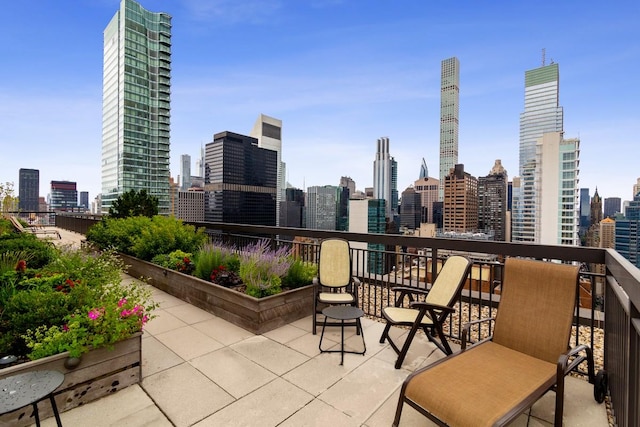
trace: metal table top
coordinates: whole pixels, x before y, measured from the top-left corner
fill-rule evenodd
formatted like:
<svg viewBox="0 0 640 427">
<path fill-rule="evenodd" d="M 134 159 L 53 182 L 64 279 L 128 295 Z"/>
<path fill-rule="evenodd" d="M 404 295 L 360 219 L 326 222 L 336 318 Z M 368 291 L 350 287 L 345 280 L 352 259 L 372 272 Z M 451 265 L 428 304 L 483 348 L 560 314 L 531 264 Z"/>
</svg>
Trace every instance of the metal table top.
<svg viewBox="0 0 640 427">
<path fill-rule="evenodd" d="M 352 306 L 344 305 L 335 305 L 333 306 L 327 307 L 322 310 L 322 314 L 330 318 L 337 320 L 350 320 L 358 318 L 364 316 L 364 312 L 360 308 Z"/>
<path fill-rule="evenodd" d="M 44 371 L 34 371 L 16 375 L 0 379 L 0 414 L 7 413 L 38 401 L 50 394 L 60 386 L 64 380 L 64 374 L 57 371 Z"/>
</svg>

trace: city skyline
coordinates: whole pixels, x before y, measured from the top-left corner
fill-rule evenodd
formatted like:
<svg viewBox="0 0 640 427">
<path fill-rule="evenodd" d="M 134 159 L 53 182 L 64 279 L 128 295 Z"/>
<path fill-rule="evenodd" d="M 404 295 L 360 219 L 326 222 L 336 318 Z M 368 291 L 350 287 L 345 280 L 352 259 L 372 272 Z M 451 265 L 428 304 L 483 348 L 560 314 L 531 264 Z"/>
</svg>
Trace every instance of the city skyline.
<svg viewBox="0 0 640 427">
<path fill-rule="evenodd" d="M 629 151 L 639 130 L 637 97 L 640 92 L 634 74 L 640 58 L 639 35 L 636 23 L 640 8 L 635 2 L 620 2 L 615 9 L 596 2 L 540 2 L 530 5 L 498 2 L 488 5 L 463 2 L 453 15 L 446 5 L 409 1 L 400 6 L 326 0 L 303 3 L 290 1 L 200 2 L 194 1 L 142 0 L 143 8 L 172 15 L 171 174 L 177 180 L 181 154 L 197 159 L 202 146 L 212 141 L 215 133 L 226 131 L 248 134 L 259 113 L 282 120 L 282 159 L 287 165 L 287 181 L 298 188 L 338 184 L 340 176 L 351 176 L 360 190 L 372 186 L 376 139 L 389 136 L 392 155 L 398 163 L 398 193 L 417 180 L 423 156 L 432 175 L 439 168 L 440 62 L 455 55 L 461 63 L 459 161 L 473 177 L 485 176 L 499 158 L 512 179 L 518 175 L 519 116 L 523 109 L 525 71 L 541 66 L 544 47 L 546 64 L 560 64 L 560 104 L 564 109 L 565 138 L 581 138 L 580 186 L 607 198 L 632 199 L 632 189 L 640 173 Z M 119 0 L 11 3 L 6 6 L 7 23 L 0 32 L 11 42 L 0 47 L 3 57 L 10 59 L 0 71 L 3 124 L 0 128 L 0 182 L 14 182 L 17 196 L 19 168 L 40 170 L 40 197 L 49 194 L 51 181 L 65 180 L 77 182 L 79 191 L 89 191 L 91 201 L 101 191 L 100 172 L 103 31 L 119 5 Z"/>
</svg>

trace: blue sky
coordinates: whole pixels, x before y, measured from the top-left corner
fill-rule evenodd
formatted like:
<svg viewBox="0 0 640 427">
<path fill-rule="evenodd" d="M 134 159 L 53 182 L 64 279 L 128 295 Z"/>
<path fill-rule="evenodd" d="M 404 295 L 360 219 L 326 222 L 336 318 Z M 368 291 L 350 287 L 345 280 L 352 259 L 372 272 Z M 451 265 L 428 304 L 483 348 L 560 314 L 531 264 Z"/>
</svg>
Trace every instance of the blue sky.
<svg viewBox="0 0 640 427">
<path fill-rule="evenodd" d="M 172 71 L 171 176 L 178 177 L 180 154 L 191 154 L 194 167 L 201 146 L 212 140 L 213 134 L 224 130 L 248 134 L 260 112 L 283 120 L 283 159 L 287 164 L 287 179 L 293 186 L 337 185 L 341 176 L 353 177 L 359 190 L 372 185 L 376 140 L 384 135 L 390 138 L 390 151 L 399 164 L 398 185 L 400 193 L 417 178 L 423 156 L 432 176 L 438 177 L 440 60 L 455 56 L 461 61 L 459 162 L 474 176 L 487 175 L 496 159 L 501 159 L 511 178 L 518 175 L 519 116 L 524 107 L 524 71 L 540 66 L 544 47 L 547 65 L 552 60 L 560 66 L 560 102 L 564 109 L 565 138 L 581 138 L 580 186 L 605 197 L 632 198 L 632 187 L 640 176 L 638 137 L 640 133 L 640 1 L 469 1 L 445 2 L 422 0 L 144 0 L 140 3 L 147 9 L 172 15 Z M 103 30 L 120 5 L 118 0 L 36 0 L 3 3 L 3 24 L 0 28 L 0 182 L 18 182 L 19 167 L 40 169 L 41 197 L 48 193 L 51 179 L 77 181 L 79 191 L 89 191 L 91 200 L 100 192 L 102 71 Z"/>
</svg>

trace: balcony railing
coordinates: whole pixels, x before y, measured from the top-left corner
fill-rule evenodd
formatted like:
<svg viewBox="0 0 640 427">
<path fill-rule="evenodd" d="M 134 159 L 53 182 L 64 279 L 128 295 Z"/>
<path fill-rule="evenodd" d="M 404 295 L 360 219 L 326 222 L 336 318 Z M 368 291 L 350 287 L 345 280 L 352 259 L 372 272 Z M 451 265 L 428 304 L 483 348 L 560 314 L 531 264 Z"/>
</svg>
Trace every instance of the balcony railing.
<svg viewBox="0 0 640 427">
<path fill-rule="evenodd" d="M 442 260 L 452 253 L 463 253 L 475 262 L 459 304 L 456 317 L 452 317 L 445 332 L 452 339 L 459 339 L 462 325 L 468 321 L 493 315 L 499 302 L 503 260 L 507 257 L 523 257 L 578 264 L 582 265 L 578 301 L 580 307 L 575 316 L 572 344 L 589 344 L 596 354 L 596 369 L 604 368 L 608 371 L 610 400 L 616 424 L 620 426 L 635 426 L 640 424 L 640 271 L 615 251 L 610 249 L 541 245 L 498 242 L 427 238 L 408 236 L 358 233 L 219 223 L 190 223 L 198 227 L 204 227 L 212 239 L 230 243 L 240 247 L 257 238 L 270 239 L 273 245 L 290 245 L 296 254 L 310 261 L 317 261 L 317 243 L 323 238 L 338 237 L 349 240 L 352 246 L 354 272 L 364 284 L 360 300 L 367 315 L 380 316 L 380 308 L 393 303 L 392 287 L 399 283 L 405 286 L 428 287 L 432 277 L 436 276 Z M 84 234 L 101 216 L 95 216 L 64 213 L 55 215 L 56 226 Z M 475 340 L 491 331 L 476 331 Z"/>
</svg>

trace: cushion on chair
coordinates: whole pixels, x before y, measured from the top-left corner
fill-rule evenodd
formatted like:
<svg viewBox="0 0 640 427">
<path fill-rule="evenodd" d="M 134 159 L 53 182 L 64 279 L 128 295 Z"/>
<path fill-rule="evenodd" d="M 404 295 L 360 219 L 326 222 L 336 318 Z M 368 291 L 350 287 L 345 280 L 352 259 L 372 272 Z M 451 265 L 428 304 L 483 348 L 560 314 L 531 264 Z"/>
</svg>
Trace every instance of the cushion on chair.
<svg viewBox="0 0 640 427">
<path fill-rule="evenodd" d="M 461 256 L 451 256 L 446 261 L 437 276 L 434 284 L 431 288 L 425 300 L 430 303 L 445 306 L 449 306 L 455 297 L 460 280 L 461 272 L 464 272 L 469 260 Z"/>
<path fill-rule="evenodd" d="M 448 358 L 447 362 L 431 367 L 413 377 L 406 389 L 406 397 L 412 400 L 449 425 L 464 427 L 490 426 L 538 390 L 540 396 L 555 382 L 556 364 L 543 361 L 491 342 L 486 342 Z"/>
<path fill-rule="evenodd" d="M 351 293 L 339 293 L 323 292 L 319 294 L 318 299 L 321 303 L 330 304 L 349 304 L 354 302 L 354 297 Z"/>
<path fill-rule="evenodd" d="M 391 322 L 395 324 L 413 324 L 415 320 L 419 313 L 419 310 L 410 308 L 396 307 L 384 307 L 383 310 L 384 316 Z M 433 323 L 431 319 L 428 315 L 424 315 L 421 322 L 422 325 L 432 325 Z"/>
</svg>

